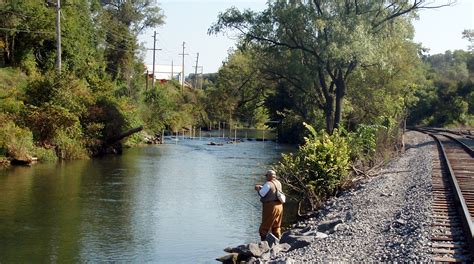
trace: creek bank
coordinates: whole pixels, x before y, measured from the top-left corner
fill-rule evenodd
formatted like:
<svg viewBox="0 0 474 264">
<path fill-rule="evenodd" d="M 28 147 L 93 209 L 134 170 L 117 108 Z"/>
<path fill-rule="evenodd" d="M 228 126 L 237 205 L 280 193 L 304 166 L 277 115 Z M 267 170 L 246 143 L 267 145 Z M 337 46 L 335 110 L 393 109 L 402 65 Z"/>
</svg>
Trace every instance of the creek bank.
<svg viewBox="0 0 474 264">
<path fill-rule="evenodd" d="M 411 131 L 406 133 L 405 138 L 407 150 L 398 157 L 393 159 L 376 173 L 376 177 L 365 178 L 352 189 L 343 192 L 338 196 L 330 199 L 307 219 L 297 223 L 283 235 L 280 244 L 290 244 L 289 248 L 284 246 L 282 250 L 272 250 L 275 245 L 259 257 L 255 254 L 246 260 L 247 263 L 304 263 L 347 262 L 431 262 L 431 208 L 432 194 L 431 173 L 432 169 L 431 152 L 434 146 L 430 138 L 420 133 Z M 292 243 L 298 243 L 305 246 L 291 248 L 291 241 L 286 241 L 287 236 L 298 240 Z M 237 263 L 231 260 L 223 263 Z"/>
</svg>

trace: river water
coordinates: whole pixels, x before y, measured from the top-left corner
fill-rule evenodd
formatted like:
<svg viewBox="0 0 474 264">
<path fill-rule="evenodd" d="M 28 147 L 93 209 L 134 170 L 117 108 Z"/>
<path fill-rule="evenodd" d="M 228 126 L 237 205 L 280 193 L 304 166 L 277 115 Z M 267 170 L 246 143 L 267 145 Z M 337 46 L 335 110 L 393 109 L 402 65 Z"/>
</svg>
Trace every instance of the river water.
<svg viewBox="0 0 474 264">
<path fill-rule="evenodd" d="M 280 152 L 287 152 L 289 148 L 270 142 L 247 141 L 239 144 L 225 144 L 221 146 L 209 146 L 205 140 L 192 140 L 168 141 L 163 145 L 134 148 L 125 150 L 123 155 L 99 159 L 35 165 L 31 167 L 14 167 L 0 171 L 0 263 L 51 262 L 101 262 L 105 261 L 171 263 L 216 263 L 215 258 L 224 255 L 223 248 L 259 240 L 260 206 L 257 195 L 253 188 L 254 184 L 263 181 L 265 170 L 280 157 Z"/>
</svg>

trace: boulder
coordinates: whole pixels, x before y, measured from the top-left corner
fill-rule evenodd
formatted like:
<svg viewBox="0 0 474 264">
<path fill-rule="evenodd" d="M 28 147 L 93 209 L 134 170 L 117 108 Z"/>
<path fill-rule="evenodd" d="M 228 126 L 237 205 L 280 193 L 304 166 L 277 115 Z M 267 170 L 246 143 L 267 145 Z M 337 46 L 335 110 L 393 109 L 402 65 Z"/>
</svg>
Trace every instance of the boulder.
<svg viewBox="0 0 474 264">
<path fill-rule="evenodd" d="M 291 247 L 292 246 L 287 243 L 282 243 L 284 244 L 278 244 L 272 247 L 270 251 L 272 257 L 276 257 L 277 254 L 281 252 L 287 252 Z"/>
<path fill-rule="evenodd" d="M 244 244 L 236 247 L 228 247 L 223 250 L 226 252 L 231 253 L 235 253 L 241 256 L 241 258 L 248 258 L 252 257 L 252 255 L 249 249 L 249 244 Z"/>
<path fill-rule="evenodd" d="M 250 243 L 248 246 L 249 251 L 251 255 L 258 258 L 258 257 L 262 257 L 262 255 L 270 250 L 270 249 L 269 245 L 267 241 L 261 241 L 263 242 L 255 243 Z"/>
<path fill-rule="evenodd" d="M 280 240 L 281 245 L 282 244 L 286 243 L 290 245 L 290 249 L 288 251 L 304 247 L 310 244 L 313 238 L 312 236 L 306 236 L 296 235 L 288 233 L 284 233 L 284 234 Z"/>
<path fill-rule="evenodd" d="M 287 251 L 290 251 L 301 248 L 305 247 L 311 244 L 312 240 L 312 238 L 307 236 L 299 236 L 294 242 L 290 244 L 290 249 Z"/>
<path fill-rule="evenodd" d="M 216 260 L 226 264 L 233 264 L 237 263 L 239 256 L 239 254 L 237 253 L 233 253 L 217 258 L 216 259 Z"/>
</svg>

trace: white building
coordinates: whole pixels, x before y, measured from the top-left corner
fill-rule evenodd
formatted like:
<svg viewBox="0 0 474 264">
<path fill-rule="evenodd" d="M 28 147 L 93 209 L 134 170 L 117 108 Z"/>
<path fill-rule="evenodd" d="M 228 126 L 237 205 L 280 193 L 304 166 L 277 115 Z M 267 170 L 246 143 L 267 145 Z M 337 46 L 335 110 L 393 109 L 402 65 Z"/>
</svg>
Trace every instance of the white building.
<svg viewBox="0 0 474 264">
<path fill-rule="evenodd" d="M 159 65 L 155 64 L 155 79 L 158 80 L 172 80 L 170 79 L 179 80 L 181 83 L 181 77 L 182 67 L 179 65 Z M 152 64 L 149 64 L 145 65 L 148 72 L 149 76 L 151 76 L 153 72 L 153 66 Z"/>
</svg>

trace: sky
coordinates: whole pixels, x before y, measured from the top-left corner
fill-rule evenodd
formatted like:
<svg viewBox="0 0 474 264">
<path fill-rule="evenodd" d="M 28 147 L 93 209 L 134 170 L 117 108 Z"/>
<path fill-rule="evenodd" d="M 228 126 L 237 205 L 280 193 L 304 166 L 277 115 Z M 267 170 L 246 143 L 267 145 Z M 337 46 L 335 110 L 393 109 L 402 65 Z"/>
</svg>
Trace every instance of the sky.
<svg viewBox="0 0 474 264">
<path fill-rule="evenodd" d="M 163 65 L 174 65 L 174 69 L 181 67 L 182 62 L 183 42 L 185 42 L 184 56 L 185 74 L 194 73 L 198 52 L 199 54 L 198 66 L 202 66 L 202 71 L 206 73 L 217 72 L 219 68 L 226 59 L 229 51 L 235 46 L 236 38 L 232 35 L 208 35 L 207 32 L 210 26 L 217 21 L 218 14 L 233 6 L 241 10 L 246 9 L 261 11 L 266 8 L 266 0 L 156 0 L 165 15 L 165 24 L 153 29 L 147 29 L 139 38 L 146 48 L 153 49 L 153 33 L 157 32 L 156 48 L 162 50 L 156 51 L 155 58 L 156 64 Z M 418 20 L 414 21 L 415 31 L 414 41 L 429 49 L 430 54 L 444 53 L 446 50 L 467 49 L 468 41 L 462 38 L 462 31 L 466 29 L 474 29 L 474 0 L 457 0 L 453 6 L 436 9 L 429 9 L 421 10 Z M 153 53 L 150 49 L 145 55 L 145 63 L 151 65 L 153 61 Z M 427 0 L 435 4 L 444 3 L 450 0 Z M 201 68 L 197 68 L 200 74 Z"/>
</svg>

